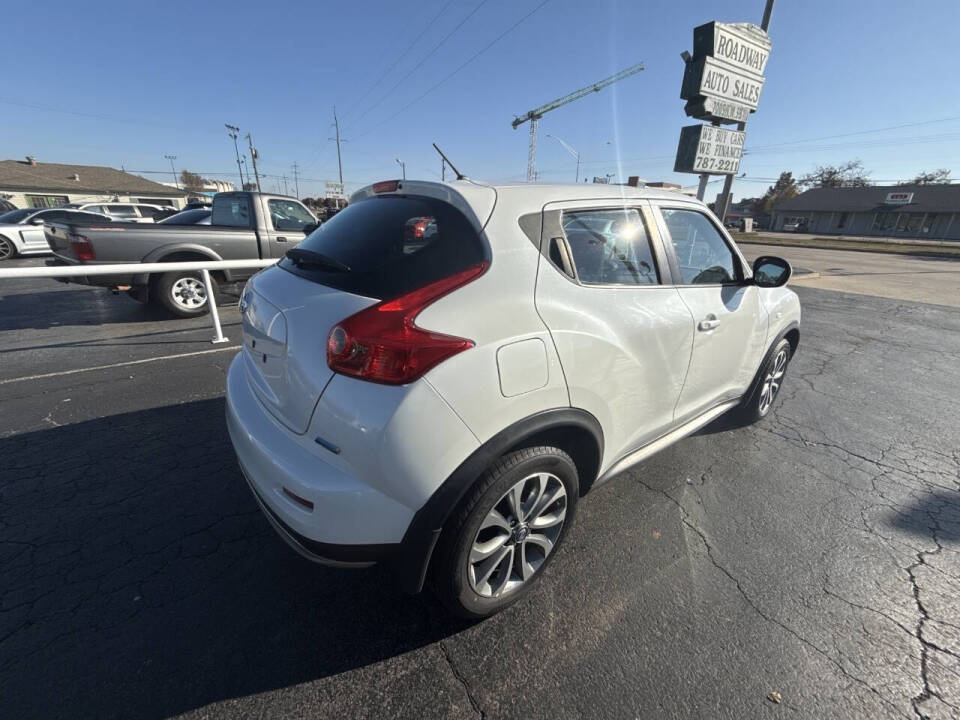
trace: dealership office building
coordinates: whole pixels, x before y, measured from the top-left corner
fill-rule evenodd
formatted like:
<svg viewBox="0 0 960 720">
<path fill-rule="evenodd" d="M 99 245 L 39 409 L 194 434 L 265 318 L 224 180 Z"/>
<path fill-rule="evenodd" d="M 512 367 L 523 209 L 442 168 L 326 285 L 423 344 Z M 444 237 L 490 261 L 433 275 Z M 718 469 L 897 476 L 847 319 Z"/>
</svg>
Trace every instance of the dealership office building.
<svg viewBox="0 0 960 720">
<path fill-rule="evenodd" d="M 818 234 L 960 240 L 960 185 L 940 184 L 877 186 L 851 188 L 814 188 L 773 207 L 772 230 L 793 230 Z"/>
</svg>

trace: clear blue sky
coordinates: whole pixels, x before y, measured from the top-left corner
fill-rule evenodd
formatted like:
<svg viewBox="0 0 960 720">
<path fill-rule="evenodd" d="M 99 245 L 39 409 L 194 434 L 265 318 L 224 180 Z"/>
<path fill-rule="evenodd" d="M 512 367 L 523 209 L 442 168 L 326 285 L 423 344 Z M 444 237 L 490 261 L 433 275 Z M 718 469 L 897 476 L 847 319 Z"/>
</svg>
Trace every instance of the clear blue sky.
<svg viewBox="0 0 960 720">
<path fill-rule="evenodd" d="M 34 155 L 41 161 L 122 166 L 129 170 L 165 170 L 164 154 L 177 154 L 177 167 L 236 181 L 234 151 L 222 123 L 228 122 L 253 132 L 266 174 L 291 176 L 294 161 L 302 166 L 301 195 L 317 193 L 338 174 L 331 122 L 334 104 L 342 117 L 344 176 L 349 188 L 400 175 L 394 157 L 406 160 L 408 177 L 437 179 L 441 163 L 429 144 L 435 140 L 469 176 L 496 181 L 525 178 L 527 126 L 512 130 L 510 120 L 523 112 L 642 60 L 647 70 L 608 89 L 551 113 L 541 121 L 537 163 L 544 180 L 572 181 L 575 161 L 547 133 L 557 134 L 581 152 L 588 176 L 610 173 L 696 184 L 696 176 L 671 173 L 679 130 L 688 123 L 679 94 L 683 65 L 678 53 L 691 47 L 693 26 L 711 20 L 760 22 L 763 1 L 668 2 L 551 0 L 438 88 L 428 91 L 543 0 L 424 0 L 420 2 L 168 2 L 150 6 L 100 2 L 79 12 L 75 3 L 52 0 L 6 6 L 4 54 L 10 62 L 0 95 L 0 158 Z M 777 0 L 770 29 L 773 45 L 761 105 L 748 124 L 745 180 L 735 183 L 735 196 L 759 194 L 782 169 L 802 175 L 816 165 L 860 158 L 876 181 L 907 179 L 920 170 L 948 167 L 960 178 L 960 56 L 955 52 L 960 6 L 955 0 L 896 1 Z M 785 143 L 909 124 L 900 128 L 794 144 Z M 427 57 L 460 22 L 462 26 Z"/>
</svg>

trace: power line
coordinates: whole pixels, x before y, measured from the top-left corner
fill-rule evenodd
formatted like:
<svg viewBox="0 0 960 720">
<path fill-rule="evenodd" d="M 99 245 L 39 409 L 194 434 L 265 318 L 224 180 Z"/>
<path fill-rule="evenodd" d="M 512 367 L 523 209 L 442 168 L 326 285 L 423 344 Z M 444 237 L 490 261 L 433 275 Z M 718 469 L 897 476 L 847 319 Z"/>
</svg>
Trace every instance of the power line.
<svg viewBox="0 0 960 720">
<path fill-rule="evenodd" d="M 459 30 L 469 19 L 475 15 L 488 0 L 482 0 L 449 32 L 448 32 L 432 50 L 431 50 L 409 71 L 375 103 L 369 107 L 354 121 L 355 124 L 360 122 L 369 112 L 378 106 L 395 90 L 443 46 L 449 38 Z M 418 40 L 427 32 L 425 31 L 418 36 Z"/>
<path fill-rule="evenodd" d="M 552 0 L 543 0 L 534 8 L 460 65 L 454 70 L 421 94 L 409 102 L 377 125 L 373 126 L 364 133 L 353 139 L 357 140 L 365 136 L 387 123 L 437 89 L 469 65 L 481 55 L 487 51 Z"/>
<path fill-rule="evenodd" d="M 756 146 L 753 150 L 765 149 L 765 148 L 819 141 L 879 132 L 885 132 L 891 130 L 959 120 L 960 116 L 951 116 L 951 117 L 907 123 L 879 128 L 825 136 L 803 140 L 786 141 L 762 146 Z"/>
<path fill-rule="evenodd" d="M 357 101 L 356 100 L 342 117 L 347 118 L 370 94 L 406 57 L 413 48 L 417 46 L 420 41 L 421 37 L 427 33 L 436 21 L 447 9 L 451 5 L 453 0 L 448 0 L 426 25 L 423 29 L 403 52 L 391 62 L 387 64 L 384 70 L 377 79 L 363 94 Z"/>
</svg>

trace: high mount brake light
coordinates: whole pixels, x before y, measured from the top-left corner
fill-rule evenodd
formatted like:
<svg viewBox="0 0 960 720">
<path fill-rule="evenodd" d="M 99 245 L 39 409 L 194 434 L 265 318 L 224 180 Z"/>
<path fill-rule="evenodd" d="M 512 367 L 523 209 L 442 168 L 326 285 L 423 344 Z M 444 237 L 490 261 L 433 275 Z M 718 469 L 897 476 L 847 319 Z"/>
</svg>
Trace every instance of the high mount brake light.
<svg viewBox="0 0 960 720">
<path fill-rule="evenodd" d="M 475 345 L 472 340 L 425 330 L 415 324 L 416 316 L 435 301 L 479 277 L 489 266 L 484 262 L 389 301 L 377 303 L 345 319 L 330 330 L 327 343 L 327 361 L 331 370 L 359 379 L 377 383 L 398 385 L 412 382 L 443 361 Z"/>
<path fill-rule="evenodd" d="M 394 192 L 398 189 L 400 182 L 399 180 L 392 180 L 390 181 L 383 181 L 372 184 L 374 193 Z"/>
</svg>

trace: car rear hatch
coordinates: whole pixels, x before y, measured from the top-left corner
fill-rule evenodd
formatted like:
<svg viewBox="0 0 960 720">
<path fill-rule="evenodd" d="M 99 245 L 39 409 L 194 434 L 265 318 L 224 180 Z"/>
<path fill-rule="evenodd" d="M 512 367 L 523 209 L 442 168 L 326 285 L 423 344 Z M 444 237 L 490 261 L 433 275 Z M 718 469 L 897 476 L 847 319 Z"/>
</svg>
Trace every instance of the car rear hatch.
<svg viewBox="0 0 960 720">
<path fill-rule="evenodd" d="M 326 342 L 329 329 L 342 319 L 377 301 L 291 276 L 280 268 L 272 267 L 260 273 L 248 283 L 241 300 L 243 332 L 243 352 L 252 388 L 261 401 L 274 416 L 293 432 L 301 434 L 306 431 L 316 402 L 332 375 L 326 360 Z"/>
<path fill-rule="evenodd" d="M 248 283 L 241 300 L 245 365 L 252 389 L 273 416 L 295 433 L 305 434 L 319 398 L 333 375 L 327 363 L 327 340 L 331 329 L 352 315 L 380 301 L 389 300 L 483 261 L 490 255 L 480 237 L 481 222 L 440 198 L 392 194 L 366 198 L 355 202 L 322 225 L 275 266 L 262 271 Z M 448 195 L 450 187 L 438 185 Z"/>
</svg>

